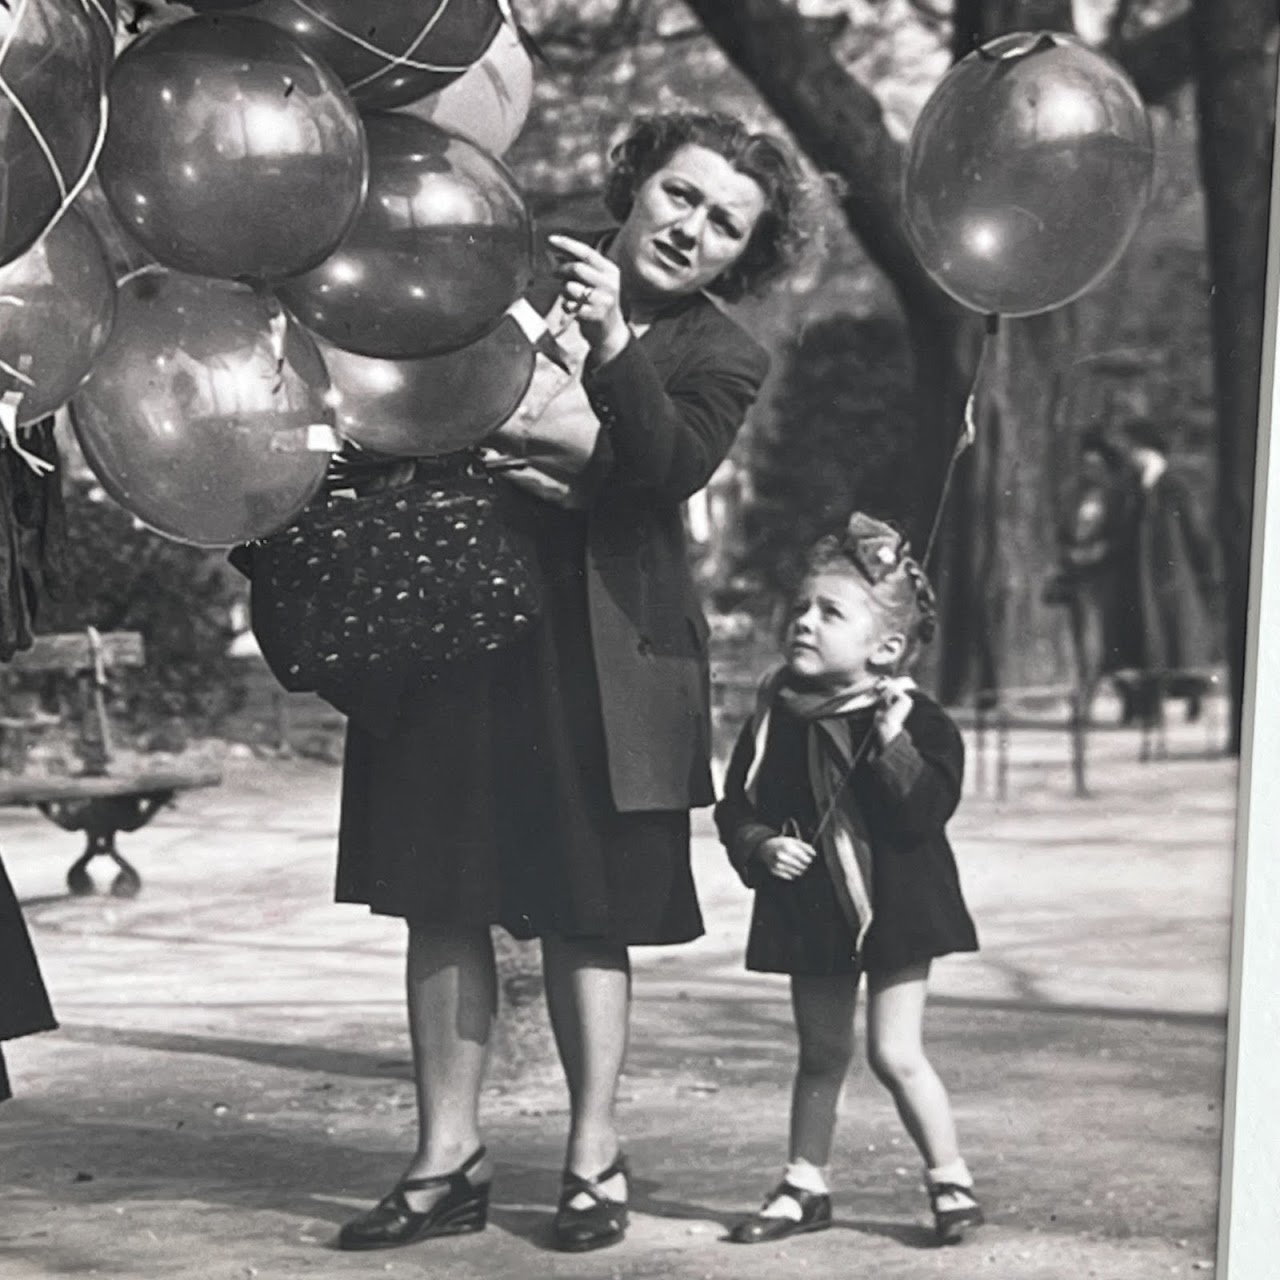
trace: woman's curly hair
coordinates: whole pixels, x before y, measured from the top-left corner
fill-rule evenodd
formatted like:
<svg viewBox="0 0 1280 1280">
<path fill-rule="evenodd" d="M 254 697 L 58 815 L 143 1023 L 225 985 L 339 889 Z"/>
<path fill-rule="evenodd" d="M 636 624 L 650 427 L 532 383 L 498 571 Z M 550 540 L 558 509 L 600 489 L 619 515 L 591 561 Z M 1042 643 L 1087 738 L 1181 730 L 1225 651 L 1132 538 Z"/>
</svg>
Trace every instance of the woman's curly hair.
<svg viewBox="0 0 1280 1280">
<path fill-rule="evenodd" d="M 739 120 L 717 113 L 673 112 L 639 118 L 628 136 L 612 150 L 604 197 L 607 210 L 620 224 L 630 215 L 637 189 L 684 145 L 701 146 L 724 157 L 739 172 L 755 181 L 765 195 L 765 206 L 739 259 L 706 288 L 731 303 L 750 293 L 760 293 L 798 263 L 813 236 L 813 219 L 805 180 L 789 146 L 769 133 L 749 131 Z"/>
</svg>

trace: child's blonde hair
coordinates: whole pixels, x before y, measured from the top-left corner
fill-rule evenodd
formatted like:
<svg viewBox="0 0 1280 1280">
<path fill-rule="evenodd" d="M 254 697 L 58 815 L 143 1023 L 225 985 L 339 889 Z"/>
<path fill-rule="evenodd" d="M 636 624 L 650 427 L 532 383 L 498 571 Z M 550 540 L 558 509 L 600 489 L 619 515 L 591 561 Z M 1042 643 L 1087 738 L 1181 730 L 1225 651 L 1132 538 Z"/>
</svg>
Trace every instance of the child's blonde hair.
<svg viewBox="0 0 1280 1280">
<path fill-rule="evenodd" d="M 842 534 L 823 537 L 810 550 L 806 559 L 806 573 L 849 572 L 855 575 L 892 624 L 906 639 L 905 649 L 896 669 L 907 672 L 936 632 L 937 610 L 935 593 L 921 565 L 911 557 L 909 544 L 897 528 L 860 512 L 854 512 Z"/>
</svg>

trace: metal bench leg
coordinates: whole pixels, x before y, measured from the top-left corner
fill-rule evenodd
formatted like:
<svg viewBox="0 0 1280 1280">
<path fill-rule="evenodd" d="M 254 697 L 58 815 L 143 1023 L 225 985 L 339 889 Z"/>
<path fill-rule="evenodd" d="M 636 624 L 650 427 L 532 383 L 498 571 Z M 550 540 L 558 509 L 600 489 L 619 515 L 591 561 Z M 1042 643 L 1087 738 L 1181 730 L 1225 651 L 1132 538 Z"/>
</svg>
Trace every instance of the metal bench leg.
<svg viewBox="0 0 1280 1280">
<path fill-rule="evenodd" d="M 142 883 L 140 875 L 136 869 L 117 849 L 115 843 L 116 831 L 88 831 L 85 850 L 69 870 L 66 879 L 70 893 L 77 896 L 89 895 L 95 891 L 95 885 L 88 869 L 89 864 L 95 857 L 106 856 L 113 861 L 118 869 L 111 886 L 111 892 L 115 897 L 132 898 L 139 893 Z"/>
</svg>

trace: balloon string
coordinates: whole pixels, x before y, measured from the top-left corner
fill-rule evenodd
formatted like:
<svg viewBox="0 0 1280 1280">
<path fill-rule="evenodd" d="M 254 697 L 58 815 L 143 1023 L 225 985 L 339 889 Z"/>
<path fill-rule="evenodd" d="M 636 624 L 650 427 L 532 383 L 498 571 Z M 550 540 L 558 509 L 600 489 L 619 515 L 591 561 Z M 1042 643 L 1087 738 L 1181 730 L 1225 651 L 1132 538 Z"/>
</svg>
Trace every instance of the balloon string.
<svg viewBox="0 0 1280 1280">
<path fill-rule="evenodd" d="M 115 25 L 101 0 L 80 0 L 85 7 L 96 12 L 106 26 L 114 44 Z"/>
<path fill-rule="evenodd" d="M 986 317 L 986 327 L 979 356 L 964 408 L 962 429 L 956 441 L 949 460 L 930 531 L 920 564 L 926 571 L 940 531 L 942 519 L 960 458 L 976 441 L 976 404 L 988 360 L 993 349 L 998 331 L 998 315 Z"/>
<path fill-rule="evenodd" d="M 26 449 L 20 441 L 17 416 L 23 393 L 10 390 L 0 397 L 0 429 L 3 433 L 3 438 L 20 458 L 39 476 L 47 475 L 57 469 L 54 464 Z"/>
<path fill-rule="evenodd" d="M 122 287 L 143 275 L 150 274 L 168 274 L 168 269 L 161 264 L 153 262 L 148 262 L 129 271 L 116 280 L 117 289 Z"/>
<path fill-rule="evenodd" d="M 84 166 L 77 179 L 70 187 L 44 134 L 4 77 L 0 74 L 0 93 L 9 100 L 30 131 L 46 160 L 59 192 L 60 202 L 52 217 L 41 233 L 41 240 L 58 224 L 90 181 L 104 146 L 108 127 L 108 96 L 105 81 L 99 99 L 99 119 L 94 141 Z M 0 65 L 7 54 L 29 0 L 21 0 L 11 28 L 0 51 Z M 91 5 L 110 27 L 109 19 L 98 0 L 80 0 L 88 12 Z"/>
<path fill-rule="evenodd" d="M 292 0 L 293 4 L 313 19 L 367 52 L 386 60 L 389 65 L 345 87 L 350 91 L 356 90 L 398 66 L 440 74 L 459 74 L 467 70 L 468 66 L 452 66 L 432 64 L 416 61 L 406 54 L 396 55 L 366 40 L 315 9 L 304 0 Z M 442 0 L 441 6 L 410 45 L 410 48 L 416 48 L 430 31 L 447 6 L 449 0 Z"/>
</svg>

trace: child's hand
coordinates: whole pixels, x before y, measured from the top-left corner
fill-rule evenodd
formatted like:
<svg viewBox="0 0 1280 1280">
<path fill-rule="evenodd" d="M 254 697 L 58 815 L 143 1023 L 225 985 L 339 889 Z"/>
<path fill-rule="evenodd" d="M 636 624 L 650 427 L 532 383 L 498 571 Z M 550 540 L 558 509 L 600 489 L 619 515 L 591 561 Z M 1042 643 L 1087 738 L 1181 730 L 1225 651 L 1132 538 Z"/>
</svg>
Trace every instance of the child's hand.
<svg viewBox="0 0 1280 1280">
<path fill-rule="evenodd" d="M 816 850 L 809 844 L 795 837 L 781 835 L 764 840 L 757 849 L 756 856 L 773 876 L 785 880 L 792 880 L 803 874 L 816 856 Z"/>
<path fill-rule="evenodd" d="M 881 745 L 886 745 L 900 733 L 912 707 L 912 700 L 908 691 L 909 681 L 902 679 L 886 679 L 878 686 L 878 699 L 874 723 Z"/>
</svg>

